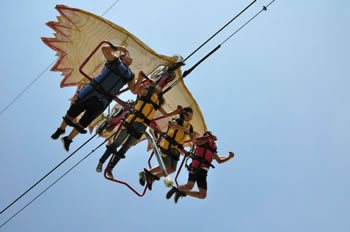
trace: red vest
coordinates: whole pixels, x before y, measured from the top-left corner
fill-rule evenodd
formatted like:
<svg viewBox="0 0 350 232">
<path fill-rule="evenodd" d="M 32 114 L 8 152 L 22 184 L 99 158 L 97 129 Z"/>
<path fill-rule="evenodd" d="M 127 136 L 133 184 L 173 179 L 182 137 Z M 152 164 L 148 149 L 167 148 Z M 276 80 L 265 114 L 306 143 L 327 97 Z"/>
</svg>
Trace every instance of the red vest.
<svg viewBox="0 0 350 232">
<path fill-rule="evenodd" d="M 196 169 L 205 167 L 208 168 L 209 168 L 213 159 L 214 154 L 216 154 L 217 150 L 216 152 L 217 148 L 215 142 L 209 142 L 211 143 L 206 143 L 197 147 L 195 151 L 195 155 L 192 162 L 191 166 Z"/>
</svg>

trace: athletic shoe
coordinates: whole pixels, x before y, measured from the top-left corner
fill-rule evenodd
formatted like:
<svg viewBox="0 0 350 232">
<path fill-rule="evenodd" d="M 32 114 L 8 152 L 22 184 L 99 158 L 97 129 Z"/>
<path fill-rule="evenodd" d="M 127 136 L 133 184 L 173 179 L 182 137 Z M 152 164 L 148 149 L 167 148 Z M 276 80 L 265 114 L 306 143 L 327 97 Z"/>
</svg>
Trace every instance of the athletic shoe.
<svg viewBox="0 0 350 232">
<path fill-rule="evenodd" d="M 96 172 L 100 172 L 98 173 L 102 172 L 102 170 L 103 164 L 100 162 L 99 162 L 96 168 Z"/>
<path fill-rule="evenodd" d="M 183 192 L 178 190 L 177 191 L 175 194 L 174 200 L 175 204 L 177 203 L 180 197 L 184 197 L 187 195 Z"/>
<path fill-rule="evenodd" d="M 144 172 L 143 171 L 139 173 L 139 181 L 140 185 L 144 186 L 145 184 L 146 176 Z"/>
<path fill-rule="evenodd" d="M 64 148 L 67 152 L 69 151 L 69 147 L 72 142 L 73 141 L 69 139 L 68 136 L 64 136 L 66 137 L 62 137 L 61 140 L 63 144 Z"/>
<path fill-rule="evenodd" d="M 173 186 L 167 193 L 166 195 L 166 199 L 170 199 L 171 198 L 173 194 L 177 192 L 177 188 Z"/>
<path fill-rule="evenodd" d="M 63 129 L 58 128 L 51 136 L 51 138 L 55 140 L 59 138 L 59 136 L 65 133 L 65 130 Z"/>
</svg>

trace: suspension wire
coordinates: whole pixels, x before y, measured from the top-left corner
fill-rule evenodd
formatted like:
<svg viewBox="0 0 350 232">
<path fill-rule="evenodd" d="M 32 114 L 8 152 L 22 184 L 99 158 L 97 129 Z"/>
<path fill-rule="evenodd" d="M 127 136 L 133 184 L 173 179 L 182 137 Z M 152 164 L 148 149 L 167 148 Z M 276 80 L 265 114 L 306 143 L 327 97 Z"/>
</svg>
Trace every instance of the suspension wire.
<svg viewBox="0 0 350 232">
<path fill-rule="evenodd" d="M 55 181 L 42 191 L 34 198 L 32 200 L 19 210 L 7 220 L 2 224 L 0 225 L 0 229 L 1 228 L 15 217 L 26 208 L 30 205 L 48 190 L 52 187 L 58 182 L 65 176 L 81 163 L 86 159 L 93 153 L 98 149 L 105 143 L 113 136 L 117 133 L 116 132 L 106 139 L 95 148 L 89 153 L 79 161 L 72 167 L 63 174 L 58 178 Z M 97 135 L 96 133 L 93 137 Z"/>
<path fill-rule="evenodd" d="M 1 215 L 4 212 L 19 200 L 36 186 L 42 181 L 46 178 L 54 171 L 64 163 L 70 158 L 83 147 L 94 138 L 97 134 L 95 134 L 91 137 L 79 147 L 76 150 L 63 160 L 50 171 L 34 184 L 18 197 L 11 203 L 0 212 Z"/>
<path fill-rule="evenodd" d="M 237 18 L 244 12 L 253 5 L 256 1 L 257 0 L 254 0 L 240 12 L 235 16 L 220 29 L 215 33 L 201 45 L 189 55 L 183 60 L 185 61 L 191 57 L 193 55 L 207 43 L 219 33 L 232 22 Z"/>
<path fill-rule="evenodd" d="M 45 72 L 58 60 L 56 59 L 46 67 L 38 76 L 29 83 L 29 85 L 24 88 L 11 102 L 6 105 L 4 109 L 0 112 L 0 116 L 2 114 L 12 105 L 33 85 Z M 103 16 L 111 10 L 120 0 L 116 0 L 101 16 Z"/>
<path fill-rule="evenodd" d="M 200 64 L 215 52 L 225 43 L 248 24 L 260 14 L 264 11 L 267 11 L 267 8 L 276 0 L 272 0 L 267 6 L 263 6 L 261 10 L 253 16 L 245 23 L 234 32 L 221 43 L 211 51 L 199 61 L 189 69 L 183 72 L 183 75 L 174 82 L 166 89 L 163 91 L 163 95 L 175 86 L 183 79 L 188 75 Z"/>
<path fill-rule="evenodd" d="M 267 11 L 267 8 L 276 0 L 272 0 L 267 6 L 263 6 L 263 8 L 257 13 L 252 17 L 245 23 L 233 33 L 220 44 L 221 45 L 222 45 L 237 33 L 249 23 L 254 19 L 261 13 L 264 11 Z"/>
<path fill-rule="evenodd" d="M 29 89 L 43 74 L 58 60 L 56 59 L 46 67 L 36 78 L 31 81 L 29 85 L 22 90 L 6 107 L 0 112 L 0 115 L 6 111 L 10 106 L 16 102 L 19 97 L 21 97 L 21 95 L 25 93 L 27 89 Z"/>
<path fill-rule="evenodd" d="M 34 184 L 23 193 L 6 207 L 0 212 L 1 215 L 4 212 L 19 200 L 36 186 L 47 177 L 60 166 L 70 158 L 83 147 L 97 135 L 98 134 L 95 134 L 85 142 L 70 155 L 67 157 L 62 161 L 55 167 L 50 171 Z M 1 114 L 7 110 L 24 92 L 28 89 L 55 63 L 57 59 L 54 61 L 38 75 L 38 77 L 33 80 L 13 101 L 3 110 L 0 113 Z M 103 16 L 111 10 L 119 1 L 120 0 L 116 0 L 101 16 Z"/>
<path fill-rule="evenodd" d="M 244 24 L 220 44 L 210 52 L 198 62 L 188 70 L 186 70 L 182 76 L 163 92 L 164 94 L 168 91 L 189 74 L 201 63 L 211 55 L 215 52 L 225 43 L 237 33 L 254 19 L 262 12 L 267 10 L 267 8 L 276 0 L 272 0 L 267 6 L 263 6 L 263 8 L 256 14 L 252 17 Z M 110 137 L 105 140 L 82 159 L 54 182 L 21 209 L 14 214 L 13 216 L 0 226 L 0 228 L 1 228 L 27 207 L 44 193 L 61 179 L 89 156 L 97 149 L 101 146 L 113 136 L 115 135 L 113 133 Z M 50 174 L 57 168 L 67 160 L 74 154 L 84 146 L 93 138 L 98 134 L 96 134 L 93 136 L 77 149 L 69 156 L 53 169 L 42 178 L 30 188 L 14 201 L 3 210 L 0 213 L 1 214 L 26 194 Z M 192 55 L 194 54 L 193 52 L 188 58 Z"/>
<path fill-rule="evenodd" d="M 109 12 L 119 1 L 120 0 L 116 0 L 105 12 L 100 15 L 103 16 Z"/>
</svg>

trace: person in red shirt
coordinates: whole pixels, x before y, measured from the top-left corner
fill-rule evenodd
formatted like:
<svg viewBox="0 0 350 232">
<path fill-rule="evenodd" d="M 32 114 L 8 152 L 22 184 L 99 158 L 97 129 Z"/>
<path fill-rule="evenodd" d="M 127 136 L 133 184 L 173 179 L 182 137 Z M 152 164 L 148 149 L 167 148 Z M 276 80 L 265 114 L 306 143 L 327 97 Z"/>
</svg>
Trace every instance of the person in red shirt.
<svg viewBox="0 0 350 232">
<path fill-rule="evenodd" d="M 196 144 L 196 148 L 193 155 L 192 162 L 189 168 L 189 173 L 188 182 L 184 185 L 180 185 L 177 187 L 172 187 L 166 195 L 166 198 L 169 199 L 175 194 L 174 200 L 176 204 L 178 200 L 181 197 L 189 196 L 201 199 L 205 199 L 207 195 L 207 175 L 209 168 L 214 166 L 211 164 L 213 159 L 217 161 L 220 164 L 225 162 L 229 160 L 234 157 L 234 153 L 230 151 L 227 157 L 222 157 L 217 154 L 217 149 L 215 141 L 217 140 L 216 136 L 212 134 L 212 132 L 208 131 L 204 133 L 203 137 L 197 138 L 195 144 Z M 198 189 L 200 191 L 193 191 L 194 183 L 197 183 Z"/>
</svg>

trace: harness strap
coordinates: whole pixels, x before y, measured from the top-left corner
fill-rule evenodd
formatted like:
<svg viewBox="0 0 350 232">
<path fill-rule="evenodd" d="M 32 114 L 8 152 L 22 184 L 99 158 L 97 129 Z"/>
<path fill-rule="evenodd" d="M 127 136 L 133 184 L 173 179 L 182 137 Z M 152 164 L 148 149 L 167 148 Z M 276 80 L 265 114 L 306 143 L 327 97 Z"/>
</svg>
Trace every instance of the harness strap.
<svg viewBox="0 0 350 232">
<path fill-rule="evenodd" d="M 129 71 L 132 72 L 128 69 L 127 69 L 123 72 L 120 71 L 118 67 L 121 63 L 121 61 L 117 58 L 111 62 L 107 62 L 105 65 L 106 68 L 108 68 L 109 72 L 98 82 L 93 79 L 91 83 L 91 85 L 96 91 L 100 93 L 106 98 L 110 101 L 112 101 L 113 100 L 115 96 L 110 93 L 111 90 L 121 82 L 123 82 L 123 84 L 125 84 L 130 80 L 126 77 Z M 108 76 L 112 73 L 113 73 L 119 77 L 120 77 L 117 82 L 107 89 L 106 89 L 102 87 L 104 82 L 108 79 Z M 133 75 L 133 73 L 130 74 Z"/>
<path fill-rule="evenodd" d="M 125 83 L 127 83 L 127 78 L 125 78 L 125 74 L 130 70 L 128 69 L 127 69 L 123 72 L 120 71 L 118 67 L 121 63 L 120 59 L 118 58 L 114 59 L 113 61 L 105 63 L 105 67 L 106 67 L 110 70 L 115 74 L 121 77 L 122 81 Z"/>
<path fill-rule="evenodd" d="M 91 85 L 94 89 L 95 90 L 101 94 L 107 99 L 110 101 L 112 101 L 113 100 L 115 96 L 110 93 L 101 86 L 101 84 L 94 80 L 92 80 Z M 117 85 L 119 82 L 118 80 Z"/>
<path fill-rule="evenodd" d="M 179 161 L 179 155 L 175 155 L 172 151 L 173 150 L 169 147 L 168 149 L 165 149 L 161 147 L 159 147 L 160 151 L 164 154 L 168 156 L 170 156 L 177 161 Z"/>
<path fill-rule="evenodd" d="M 128 123 L 130 123 L 134 122 L 137 118 L 141 118 L 143 120 L 143 124 L 144 123 L 148 126 L 150 125 L 152 121 L 149 119 L 143 114 L 139 111 L 135 110 L 132 110 L 132 115 L 134 116 L 130 122 Z"/>
<path fill-rule="evenodd" d="M 170 135 L 164 134 L 163 137 L 165 140 L 169 142 L 169 147 L 170 149 L 171 145 L 175 145 L 176 146 L 180 149 L 183 149 L 183 145 L 177 142 L 174 138 L 169 136 Z"/>
<path fill-rule="evenodd" d="M 151 100 L 151 96 L 147 96 L 148 94 L 146 96 L 142 96 L 138 97 L 138 99 L 144 101 L 144 103 L 152 104 L 153 108 L 156 110 L 158 110 L 160 107 L 161 106 Z"/>
<path fill-rule="evenodd" d="M 139 110 L 133 109 L 132 112 L 133 116 L 134 116 L 129 123 L 131 123 L 137 119 L 137 118 L 141 118 L 146 125 L 148 126 L 151 124 L 151 120 L 147 118 L 147 116 L 141 113 L 146 105 L 148 103 L 152 104 L 152 106 L 154 110 L 158 110 L 160 107 L 162 103 L 161 97 L 159 94 L 159 104 L 156 103 L 151 100 L 151 98 L 154 92 L 154 87 L 151 87 L 147 90 L 147 94 L 144 96 L 138 96 L 137 100 L 141 100 L 144 102 Z M 150 114 L 152 112 L 151 110 Z"/>
<path fill-rule="evenodd" d="M 68 125 L 75 128 L 79 133 L 84 134 L 88 132 L 83 128 L 76 124 L 72 121 L 71 120 L 69 117 L 64 116 L 63 119 L 67 125 Z"/>
<path fill-rule="evenodd" d="M 122 124 L 127 130 L 130 135 L 137 139 L 140 139 L 142 137 L 143 133 L 144 132 L 140 132 L 135 129 L 132 125 L 132 124 L 128 122 L 123 119 Z"/>
<path fill-rule="evenodd" d="M 198 168 L 200 168 L 201 164 L 204 164 L 209 166 L 213 168 L 215 168 L 214 165 L 210 164 L 212 163 L 208 161 L 203 157 L 200 157 L 196 156 L 191 159 L 196 160 L 200 162 L 200 164 Z"/>
</svg>

